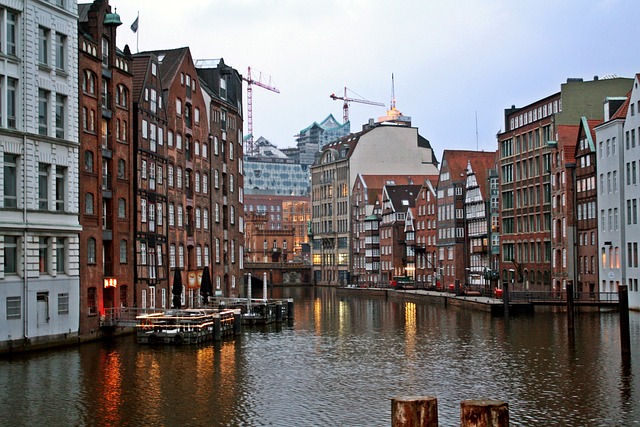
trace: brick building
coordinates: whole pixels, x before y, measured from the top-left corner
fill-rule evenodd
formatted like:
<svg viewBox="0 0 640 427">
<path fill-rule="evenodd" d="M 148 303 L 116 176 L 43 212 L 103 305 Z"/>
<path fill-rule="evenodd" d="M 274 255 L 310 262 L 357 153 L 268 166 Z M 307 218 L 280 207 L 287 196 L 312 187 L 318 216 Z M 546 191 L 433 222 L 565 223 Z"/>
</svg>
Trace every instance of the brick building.
<svg viewBox="0 0 640 427">
<path fill-rule="evenodd" d="M 205 109 L 208 122 L 208 144 L 202 139 L 201 155 L 204 159 L 208 154 L 210 161 L 209 190 L 205 186 L 206 170 L 201 170 L 201 193 L 206 197 L 208 193 L 211 246 L 210 265 L 215 294 L 227 297 L 236 297 L 240 295 L 244 282 L 243 278 L 244 246 L 244 186 L 243 165 L 244 160 L 243 145 L 242 76 L 222 59 L 196 61 L 196 69 L 203 92 Z M 205 224 L 203 203 L 203 226 Z"/>
<path fill-rule="evenodd" d="M 81 296 L 80 313 L 80 334 L 84 337 L 91 337 L 99 332 L 100 318 L 109 308 L 134 306 L 134 259 L 133 218 L 134 148 L 131 129 L 133 120 L 132 87 L 132 61 L 127 49 L 125 54 L 117 48 L 116 32 L 120 22 L 119 16 L 111 11 L 108 1 L 97 0 L 92 3 L 79 5 L 79 95 L 81 163 L 80 174 L 80 219 L 83 229 L 81 236 L 81 247 L 86 258 L 80 265 Z"/>
<path fill-rule="evenodd" d="M 575 164 L 574 155 L 580 117 L 585 116 L 589 119 L 602 119 L 603 112 L 592 106 L 599 105 L 608 96 L 620 96 L 626 94 L 631 84 L 631 79 L 614 78 L 584 82 L 580 79 L 570 79 L 562 85 L 560 91 L 521 108 L 513 107 L 505 111 L 505 132 L 498 134 L 501 202 L 501 253 L 500 272 L 502 281 L 513 281 L 517 290 L 528 289 L 543 290 L 562 289 L 569 277 L 574 277 L 574 256 L 575 232 L 572 182 L 566 166 Z"/>
</svg>

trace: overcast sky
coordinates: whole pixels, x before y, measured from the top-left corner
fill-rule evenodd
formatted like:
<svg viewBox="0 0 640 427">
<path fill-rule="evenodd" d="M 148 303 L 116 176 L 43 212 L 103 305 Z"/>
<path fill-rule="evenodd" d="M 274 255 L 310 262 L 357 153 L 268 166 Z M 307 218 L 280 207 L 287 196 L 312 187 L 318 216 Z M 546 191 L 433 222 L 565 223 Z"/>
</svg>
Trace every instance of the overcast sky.
<svg viewBox="0 0 640 427">
<path fill-rule="evenodd" d="M 360 96 L 389 106 L 392 92 L 391 75 L 395 76 L 396 106 L 431 143 L 439 160 L 444 148 L 494 150 L 498 147 L 495 136 L 504 126 L 503 111 L 512 105 L 523 106 L 560 90 L 560 84 L 571 76 L 591 80 L 594 75 L 632 77 L 640 71 L 637 24 L 640 17 L 640 2 L 635 0 L 310 0 L 110 0 L 124 24 L 118 28 L 118 47 L 128 44 L 133 52 L 189 46 L 194 59 L 224 58 L 224 62 L 246 75 L 248 66 L 271 77 L 271 83 L 280 90 L 279 94 L 253 86 L 253 125 L 255 138 L 263 136 L 281 148 L 295 146 L 295 134 L 315 121 L 321 122 L 329 113 L 342 122 L 342 102 L 329 99 L 332 92 L 342 96 L 345 86 Z M 358 131 L 370 119 L 384 115 L 386 109 L 352 102 L 349 110 L 352 132 Z M 129 28 L 140 13 L 138 38 Z"/>
</svg>

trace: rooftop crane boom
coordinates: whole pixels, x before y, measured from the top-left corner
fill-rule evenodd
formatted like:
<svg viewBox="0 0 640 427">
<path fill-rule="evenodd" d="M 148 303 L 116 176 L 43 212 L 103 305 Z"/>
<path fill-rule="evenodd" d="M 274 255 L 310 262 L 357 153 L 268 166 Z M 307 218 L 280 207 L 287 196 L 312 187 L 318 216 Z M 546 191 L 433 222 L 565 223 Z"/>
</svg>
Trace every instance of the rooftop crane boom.
<svg viewBox="0 0 640 427">
<path fill-rule="evenodd" d="M 351 92 L 360 97 L 358 98 L 351 98 L 347 96 L 347 92 L 348 88 L 344 86 L 344 96 L 342 97 L 338 96 L 333 93 L 329 96 L 334 100 L 344 100 L 343 109 L 343 122 L 346 123 L 349 119 L 349 115 L 348 111 L 350 102 L 355 102 L 369 105 L 382 106 L 386 105 L 383 103 L 371 101 L 365 99 L 356 94 L 352 90 Z"/>
<path fill-rule="evenodd" d="M 247 82 L 247 106 L 248 128 L 248 137 L 246 141 L 247 145 L 244 152 L 252 156 L 254 148 L 253 130 L 252 107 L 252 86 L 255 85 L 276 93 L 280 93 L 279 89 L 272 85 L 271 81 L 271 77 L 268 77 L 268 81 L 266 83 L 262 81 L 262 74 L 260 71 L 256 80 L 252 75 L 251 67 L 249 65 L 247 73 L 247 76 L 243 76 L 243 80 Z"/>
</svg>

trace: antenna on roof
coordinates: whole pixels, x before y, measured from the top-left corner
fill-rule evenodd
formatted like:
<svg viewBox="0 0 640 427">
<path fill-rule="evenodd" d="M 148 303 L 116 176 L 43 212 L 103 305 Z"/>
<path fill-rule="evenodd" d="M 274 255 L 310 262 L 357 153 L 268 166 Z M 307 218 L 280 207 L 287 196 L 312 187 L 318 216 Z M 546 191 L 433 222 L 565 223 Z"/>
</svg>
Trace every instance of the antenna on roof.
<svg viewBox="0 0 640 427">
<path fill-rule="evenodd" d="M 392 97 L 390 105 L 390 110 L 395 110 L 396 105 L 395 90 L 394 79 L 394 75 L 392 72 Z"/>
<path fill-rule="evenodd" d="M 475 113 L 475 117 L 476 133 L 476 151 L 479 151 L 479 146 L 478 129 L 477 111 L 476 109 Z"/>
</svg>

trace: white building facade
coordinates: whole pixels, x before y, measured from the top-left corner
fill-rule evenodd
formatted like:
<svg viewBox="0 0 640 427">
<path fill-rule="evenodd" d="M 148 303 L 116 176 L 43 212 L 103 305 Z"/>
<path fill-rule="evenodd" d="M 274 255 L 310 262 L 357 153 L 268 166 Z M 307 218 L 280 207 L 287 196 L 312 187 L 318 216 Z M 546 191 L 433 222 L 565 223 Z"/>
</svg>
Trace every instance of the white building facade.
<svg viewBox="0 0 640 427">
<path fill-rule="evenodd" d="M 620 146 L 624 159 L 620 169 L 621 180 L 620 186 L 624 188 L 621 199 L 623 203 L 620 209 L 625 211 L 623 225 L 623 239 L 621 243 L 621 251 L 627 255 L 622 257 L 621 266 L 624 272 L 622 282 L 628 284 L 629 309 L 640 309 L 640 292 L 637 284 L 640 279 L 639 261 L 640 229 L 638 209 L 640 205 L 640 74 L 636 74 L 631 93 L 624 123 L 624 143 Z M 621 179 L 624 174 L 624 181 Z"/>
<path fill-rule="evenodd" d="M 79 319 L 79 271 L 78 142 L 77 2 L 70 0 L 34 1 L 0 0 L 0 27 L 2 34 L 0 45 L 0 185 L 3 191 L 0 203 L 0 349 L 26 345 L 37 345 L 74 339 L 77 335 Z"/>
</svg>

